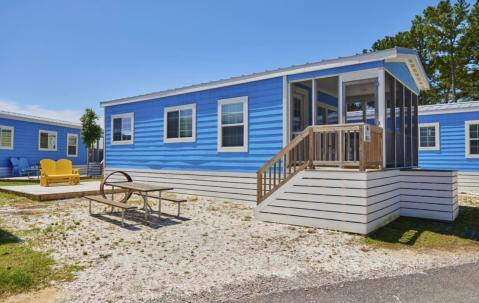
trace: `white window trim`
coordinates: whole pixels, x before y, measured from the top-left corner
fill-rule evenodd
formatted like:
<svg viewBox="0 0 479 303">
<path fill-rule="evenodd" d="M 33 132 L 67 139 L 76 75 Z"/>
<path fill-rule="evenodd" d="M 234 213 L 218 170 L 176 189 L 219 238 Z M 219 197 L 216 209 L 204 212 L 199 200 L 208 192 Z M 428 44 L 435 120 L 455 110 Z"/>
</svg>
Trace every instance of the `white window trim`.
<svg viewBox="0 0 479 303">
<path fill-rule="evenodd" d="M 66 151 L 67 158 L 68 157 L 74 158 L 78 157 L 78 149 L 79 141 L 78 134 L 68 133 L 67 134 Z M 74 155 L 69 154 L 69 137 L 75 137 L 76 139 L 76 151 Z"/>
<path fill-rule="evenodd" d="M 468 120 L 470 121 L 465 121 L 465 157 L 468 158 L 479 158 L 479 153 L 478 155 L 474 154 L 470 154 L 470 133 L 469 129 L 471 124 L 479 124 L 479 120 Z"/>
<path fill-rule="evenodd" d="M 440 126 L 439 122 L 435 122 L 433 123 L 419 123 L 418 128 L 418 149 L 421 151 L 439 151 L 440 149 Z M 421 147 L 421 138 L 420 133 L 421 127 L 434 127 L 435 129 L 435 146 L 431 147 Z"/>
<path fill-rule="evenodd" d="M 57 151 L 58 149 L 58 135 L 57 131 L 41 130 L 39 130 L 38 137 L 38 150 L 41 151 Z M 42 133 L 53 134 L 55 134 L 55 147 L 54 149 L 46 148 L 41 148 L 41 135 Z"/>
<path fill-rule="evenodd" d="M 192 103 L 194 104 L 189 104 L 177 106 L 167 107 L 164 108 L 164 143 L 172 143 L 191 142 L 195 142 L 196 140 L 196 104 Z M 193 110 L 192 111 L 192 137 L 167 138 L 167 114 L 170 112 L 183 110 L 187 110 L 189 109 Z"/>
<path fill-rule="evenodd" d="M 11 141 L 11 145 L 8 147 L 6 147 L 0 146 L 0 149 L 9 150 L 13 150 L 14 144 L 14 127 L 2 125 L 0 125 L 0 129 L 7 129 L 11 130 L 11 136 L 12 140 Z"/>
<path fill-rule="evenodd" d="M 129 112 L 131 113 L 127 113 L 111 115 L 110 120 L 111 120 L 110 139 L 111 145 L 124 145 L 133 144 L 134 140 L 134 112 Z M 114 119 L 116 119 L 117 118 L 130 118 L 131 120 L 131 140 L 125 140 L 115 141 L 114 138 Z"/>
<path fill-rule="evenodd" d="M 247 95 L 242 97 L 238 97 L 218 100 L 218 114 L 217 118 L 218 122 L 218 128 L 217 133 L 218 137 L 217 142 L 217 148 L 218 152 L 248 152 L 248 129 L 249 131 L 248 122 L 248 99 Z M 222 144 L 222 105 L 231 104 L 235 103 L 243 103 L 243 123 L 236 125 L 244 125 L 243 140 L 244 145 L 240 147 L 223 147 Z M 230 124 L 230 126 L 234 126 L 236 124 Z"/>
</svg>

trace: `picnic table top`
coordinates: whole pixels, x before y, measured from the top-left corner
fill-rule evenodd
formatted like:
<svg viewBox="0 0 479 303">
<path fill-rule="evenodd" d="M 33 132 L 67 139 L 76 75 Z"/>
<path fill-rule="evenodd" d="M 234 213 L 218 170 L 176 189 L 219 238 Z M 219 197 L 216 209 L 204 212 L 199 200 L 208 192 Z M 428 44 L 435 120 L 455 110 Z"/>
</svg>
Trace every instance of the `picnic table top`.
<svg viewBox="0 0 479 303">
<path fill-rule="evenodd" d="M 139 182 L 128 182 L 124 181 L 126 182 L 108 182 L 104 184 L 106 185 L 113 186 L 125 189 L 129 189 L 135 191 L 144 192 L 165 191 L 169 190 L 173 190 L 175 188 L 170 187 L 166 187 L 158 185 Z"/>
</svg>

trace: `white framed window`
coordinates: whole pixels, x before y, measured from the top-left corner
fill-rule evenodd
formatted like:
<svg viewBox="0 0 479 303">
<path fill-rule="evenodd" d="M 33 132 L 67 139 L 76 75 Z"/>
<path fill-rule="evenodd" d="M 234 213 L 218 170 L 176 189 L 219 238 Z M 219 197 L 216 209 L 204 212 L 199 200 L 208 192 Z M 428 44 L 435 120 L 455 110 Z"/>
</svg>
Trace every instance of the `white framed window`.
<svg viewBox="0 0 479 303">
<path fill-rule="evenodd" d="M 425 151 L 429 151 L 440 150 L 440 128 L 439 123 L 425 123 L 419 124 L 419 129 L 418 127 L 419 133 L 418 135 L 419 139 L 419 150 Z"/>
<path fill-rule="evenodd" d="M 0 125 L 0 149 L 13 149 L 14 132 L 14 128 L 13 127 Z"/>
<path fill-rule="evenodd" d="M 42 151 L 57 151 L 57 138 L 58 140 L 57 132 L 55 131 L 39 130 L 39 134 L 38 149 Z"/>
<path fill-rule="evenodd" d="M 111 115 L 111 144 L 115 145 L 124 144 L 133 144 L 134 138 L 134 113 L 125 113 L 123 114 Z"/>
<path fill-rule="evenodd" d="M 196 138 L 196 104 L 189 104 L 185 105 L 170 107 L 166 107 L 164 110 L 164 142 L 167 143 L 190 142 L 195 142 Z"/>
<path fill-rule="evenodd" d="M 248 97 L 244 96 L 244 97 L 231 98 L 227 99 L 222 99 L 218 101 L 218 151 L 223 152 L 248 152 Z"/>
<path fill-rule="evenodd" d="M 78 155 L 78 135 L 69 133 L 68 135 L 67 133 L 67 157 L 77 157 Z"/>
<path fill-rule="evenodd" d="M 479 120 L 474 120 L 470 121 L 465 121 L 465 154 L 466 158 L 479 158 Z"/>
</svg>

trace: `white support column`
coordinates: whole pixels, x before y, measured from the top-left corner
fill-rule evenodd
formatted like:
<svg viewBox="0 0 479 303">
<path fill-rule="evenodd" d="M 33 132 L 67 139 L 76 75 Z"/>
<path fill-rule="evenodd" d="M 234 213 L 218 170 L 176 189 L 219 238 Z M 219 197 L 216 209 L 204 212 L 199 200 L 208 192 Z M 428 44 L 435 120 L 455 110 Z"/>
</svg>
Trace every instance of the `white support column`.
<svg viewBox="0 0 479 303">
<path fill-rule="evenodd" d="M 383 128 L 383 167 L 385 167 L 386 163 L 386 113 L 385 90 L 385 73 L 384 69 L 379 69 L 378 74 L 378 86 L 377 90 L 378 94 L 378 114 L 379 126 Z"/>
<path fill-rule="evenodd" d="M 292 83 L 287 82 L 287 87 L 287 117 L 288 115 L 287 122 L 287 130 L 286 134 L 287 134 L 286 144 L 287 144 L 291 141 L 291 137 L 292 133 L 291 134 L 292 129 L 293 121 L 292 123 L 293 116 L 292 118 L 293 112 L 292 107 L 293 101 L 292 103 L 293 94 L 293 90 Z"/>
<path fill-rule="evenodd" d="M 312 102 L 311 107 L 312 125 L 316 125 L 316 118 L 317 112 L 316 114 L 317 108 L 316 104 L 317 102 L 317 82 L 314 78 L 312 81 Z"/>
<path fill-rule="evenodd" d="M 344 112 L 345 104 L 345 100 L 343 100 L 343 88 L 342 77 L 340 74 L 338 77 L 338 122 L 339 124 L 343 124 L 346 123 L 343 112 Z"/>
<path fill-rule="evenodd" d="M 106 163 L 106 128 L 107 122 L 106 111 L 106 107 L 103 107 L 103 152 L 103 172 L 105 169 L 107 164 Z M 110 130 L 110 135 L 112 135 L 112 131 L 114 130 Z M 87 154 L 87 163 L 88 161 L 88 152 Z"/>
<path fill-rule="evenodd" d="M 283 147 L 287 145 L 289 142 L 289 112 L 290 114 L 288 98 L 289 100 L 289 85 L 287 80 L 287 76 L 283 76 L 283 95 L 282 99 L 283 111 Z"/>
</svg>

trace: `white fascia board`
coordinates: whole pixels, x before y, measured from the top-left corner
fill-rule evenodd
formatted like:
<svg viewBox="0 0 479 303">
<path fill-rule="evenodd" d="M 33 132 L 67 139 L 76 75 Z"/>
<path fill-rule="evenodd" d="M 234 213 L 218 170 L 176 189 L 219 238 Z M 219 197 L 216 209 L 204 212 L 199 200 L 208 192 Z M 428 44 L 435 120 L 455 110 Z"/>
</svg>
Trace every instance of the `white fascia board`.
<svg viewBox="0 0 479 303">
<path fill-rule="evenodd" d="M 464 102 L 463 104 L 459 103 L 443 104 L 427 105 L 419 106 L 418 111 L 419 116 L 429 115 L 446 114 L 460 113 L 469 112 L 479 112 L 479 102 L 475 101 L 470 102 Z"/>
<path fill-rule="evenodd" d="M 419 60 L 417 55 L 411 54 L 397 53 L 397 56 L 394 58 L 386 59 L 385 62 L 402 62 L 406 64 L 408 68 L 411 75 L 416 83 L 416 84 L 420 91 L 424 91 L 430 89 L 429 81 L 423 66 Z"/>
<path fill-rule="evenodd" d="M 0 111 L 0 118 L 10 119 L 13 120 L 29 122 L 42 124 L 49 125 L 59 126 L 64 127 L 77 129 L 81 129 L 81 125 L 72 122 L 55 120 L 44 118 L 32 116 L 24 114 L 9 112 L 4 111 Z"/>
</svg>

